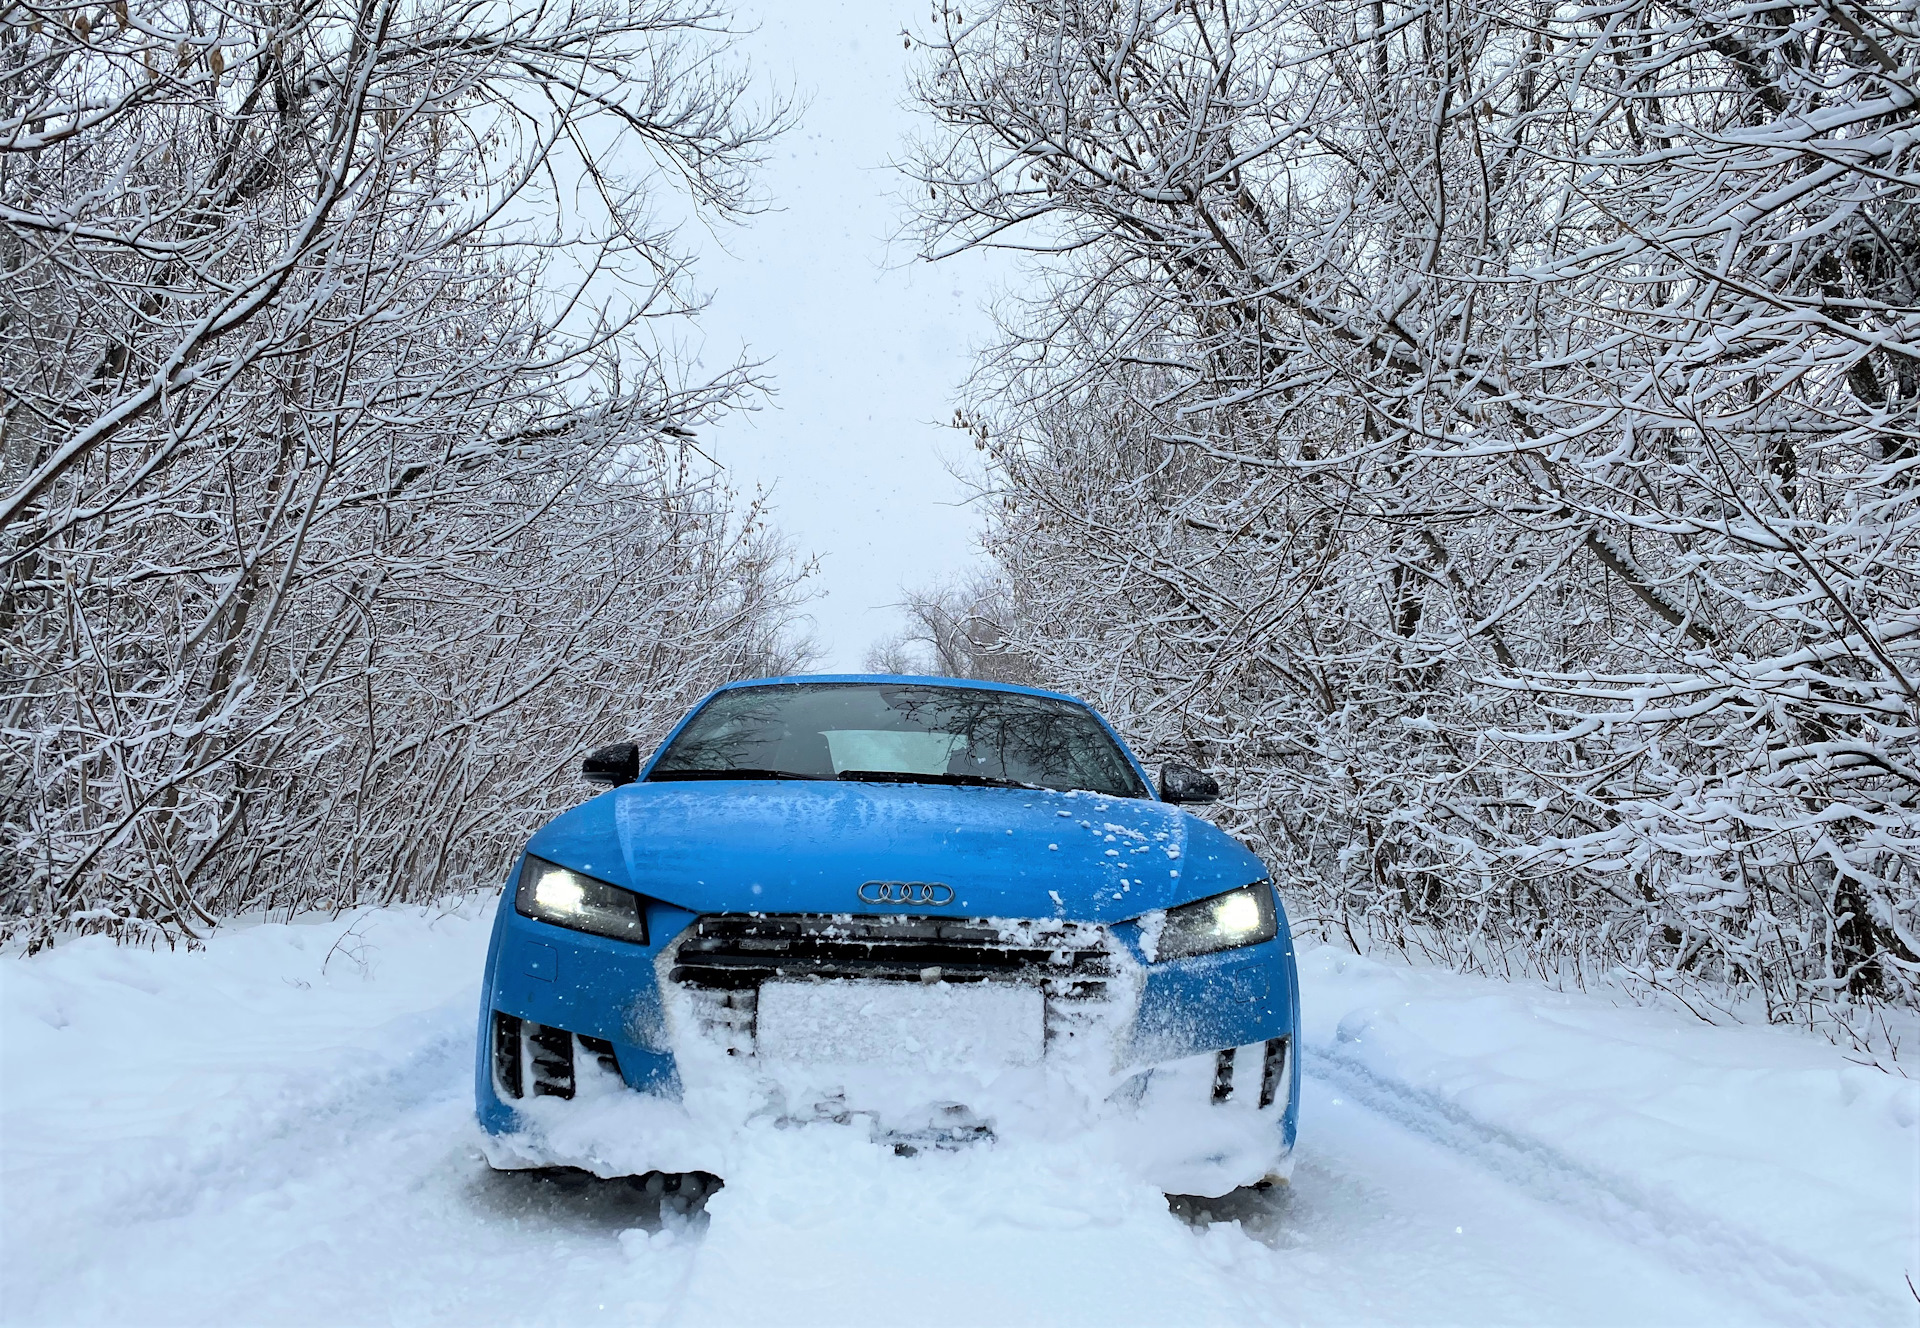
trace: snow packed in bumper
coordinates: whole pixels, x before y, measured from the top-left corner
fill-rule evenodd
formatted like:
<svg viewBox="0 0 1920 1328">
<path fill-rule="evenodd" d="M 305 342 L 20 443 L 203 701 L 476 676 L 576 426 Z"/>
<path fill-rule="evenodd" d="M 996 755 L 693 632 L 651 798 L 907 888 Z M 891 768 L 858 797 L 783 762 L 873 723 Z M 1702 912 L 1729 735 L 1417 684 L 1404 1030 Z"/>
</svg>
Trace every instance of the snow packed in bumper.
<svg viewBox="0 0 1920 1328">
<path fill-rule="evenodd" d="M 1054 1128 L 1068 1116 L 1113 1124 L 1124 1147 L 1171 1190 L 1212 1193 L 1283 1171 L 1291 1140 L 1297 1066 L 1286 940 L 1166 964 L 1146 963 L 1136 928 L 1058 920 L 850 914 L 691 913 L 654 905 L 649 945 L 579 934 L 522 916 L 504 900 L 483 1017 L 478 1098 L 495 1165 L 583 1165 L 606 1174 L 642 1169 L 725 1171 L 726 1132 L 752 1124 L 856 1123 L 901 1151 L 990 1138 L 1006 1130 Z"/>
</svg>

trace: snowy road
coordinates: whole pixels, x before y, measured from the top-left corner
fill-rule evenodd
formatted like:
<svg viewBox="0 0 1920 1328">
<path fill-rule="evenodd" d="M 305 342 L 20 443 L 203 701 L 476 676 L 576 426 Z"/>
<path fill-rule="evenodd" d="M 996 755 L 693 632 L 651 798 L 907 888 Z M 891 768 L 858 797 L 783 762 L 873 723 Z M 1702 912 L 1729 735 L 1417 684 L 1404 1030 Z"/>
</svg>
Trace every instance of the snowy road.
<svg viewBox="0 0 1920 1328">
<path fill-rule="evenodd" d="M 1665 1013 L 1319 953 L 1304 964 L 1309 1047 L 1299 1168 L 1290 1194 L 1216 1202 L 1213 1223 L 1180 1221 L 1162 1196 L 1115 1176 L 1091 1148 L 995 1149 L 897 1159 L 834 1127 L 766 1133 L 711 1205 L 705 1231 L 663 1228 L 647 1197 L 623 1185 L 568 1186 L 487 1172 L 475 1150 L 467 1077 L 485 916 L 479 906 L 446 917 L 396 909 L 318 925 L 236 929 L 199 954 L 151 954 L 86 943 L 0 963 L 0 1317 L 10 1323 L 1099 1323 L 1920 1323 L 1903 1279 L 1916 1260 L 1920 1179 L 1913 1083 L 1848 1064 L 1831 1047 L 1768 1029 L 1706 1029 Z"/>
</svg>

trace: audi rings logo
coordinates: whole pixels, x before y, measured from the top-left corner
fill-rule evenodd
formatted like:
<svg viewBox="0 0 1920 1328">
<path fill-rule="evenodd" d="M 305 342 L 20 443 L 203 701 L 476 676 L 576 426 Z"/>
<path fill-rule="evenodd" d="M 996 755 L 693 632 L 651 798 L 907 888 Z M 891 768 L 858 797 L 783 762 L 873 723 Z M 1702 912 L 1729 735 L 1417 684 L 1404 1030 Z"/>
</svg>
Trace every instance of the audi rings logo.
<svg viewBox="0 0 1920 1328">
<path fill-rule="evenodd" d="M 933 882 L 868 881 L 859 887 L 859 898 L 867 904 L 914 904 L 945 905 L 954 899 L 954 890 L 948 884 Z"/>
</svg>

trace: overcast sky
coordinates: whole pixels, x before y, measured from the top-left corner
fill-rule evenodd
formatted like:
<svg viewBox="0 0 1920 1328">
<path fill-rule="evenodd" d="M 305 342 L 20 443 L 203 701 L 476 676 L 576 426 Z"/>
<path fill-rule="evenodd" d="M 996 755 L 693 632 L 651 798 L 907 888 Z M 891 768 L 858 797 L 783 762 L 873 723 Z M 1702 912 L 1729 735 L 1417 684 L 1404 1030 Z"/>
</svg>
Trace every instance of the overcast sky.
<svg viewBox="0 0 1920 1328">
<path fill-rule="evenodd" d="M 768 409 L 724 423 L 704 439 L 743 490 L 758 482 L 773 487 L 777 523 L 821 565 L 812 613 L 825 669 L 856 669 L 871 642 L 897 629 L 900 590 L 956 576 L 974 562 L 974 517 L 942 459 L 972 454 L 963 437 L 944 426 L 968 366 L 968 349 L 990 331 L 983 307 L 1006 266 L 975 256 L 927 266 L 900 240 L 902 177 L 887 165 L 901 154 L 917 119 L 905 104 L 909 55 L 900 36 L 903 24 L 925 17 L 925 2 L 790 0 L 783 4 L 741 4 L 740 21 L 760 29 L 743 42 L 743 52 L 762 76 L 811 100 L 802 125 L 775 146 L 764 183 L 778 210 L 714 238 L 690 228 L 685 236 L 702 254 L 697 280 L 715 297 L 703 320 L 705 361 L 725 364 L 742 348 L 767 360 L 778 394 Z"/>
</svg>

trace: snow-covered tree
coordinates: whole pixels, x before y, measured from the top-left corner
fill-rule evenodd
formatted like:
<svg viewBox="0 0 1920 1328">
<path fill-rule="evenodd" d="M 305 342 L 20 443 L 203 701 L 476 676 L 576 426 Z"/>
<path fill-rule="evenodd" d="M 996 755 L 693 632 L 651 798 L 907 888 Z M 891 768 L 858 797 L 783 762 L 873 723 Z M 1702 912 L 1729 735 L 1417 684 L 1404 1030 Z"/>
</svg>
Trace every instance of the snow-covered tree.
<svg viewBox="0 0 1920 1328">
<path fill-rule="evenodd" d="M 1038 292 L 1007 310 L 1004 339 L 981 363 L 969 425 L 985 455 L 991 545 L 1018 603 L 1009 641 L 1047 676 L 1097 696 L 1154 745 L 1198 754 L 1232 775 L 1232 816 L 1263 845 L 1314 923 L 1337 934 L 1429 950 L 1463 964 L 1628 971 L 1657 986 L 1758 995 L 1777 1019 L 1914 999 L 1919 982 L 1920 606 L 1914 395 L 1920 361 L 1920 214 L 1915 207 L 1920 35 L 1909 8 L 1856 3 L 1523 5 L 1513 0 L 993 0 L 935 10 L 920 94 L 936 125 L 916 158 L 928 255 L 993 244 L 1026 250 Z"/>
<path fill-rule="evenodd" d="M 954 582 L 907 592 L 897 607 L 906 623 L 899 632 L 872 645 L 864 660 L 869 671 L 956 677 L 1023 683 L 1033 682 L 1031 666 L 1009 647 L 1007 636 L 1012 604 L 1008 588 L 992 576 L 976 574 Z"/>
<path fill-rule="evenodd" d="M 70 926 L 178 937 L 236 910 L 401 898 L 497 879 L 519 837 L 574 793 L 564 773 L 585 746 L 651 733 L 711 681 L 793 662 L 787 631 L 798 575 L 757 503 L 739 504 L 691 442 L 699 425 L 751 398 L 750 368 L 692 378 L 672 354 L 671 327 L 696 308 L 684 260 L 651 216 L 668 193 L 724 219 L 753 209 L 748 173 L 783 113 L 755 111 L 725 54 L 724 15 L 689 0 L 476 6 L 436 0 L 324 0 L 296 5 L 117 0 L 107 5 L 13 5 L 0 11 L 0 640 L 5 653 L 0 709 L 0 916 L 37 945 Z"/>
</svg>

